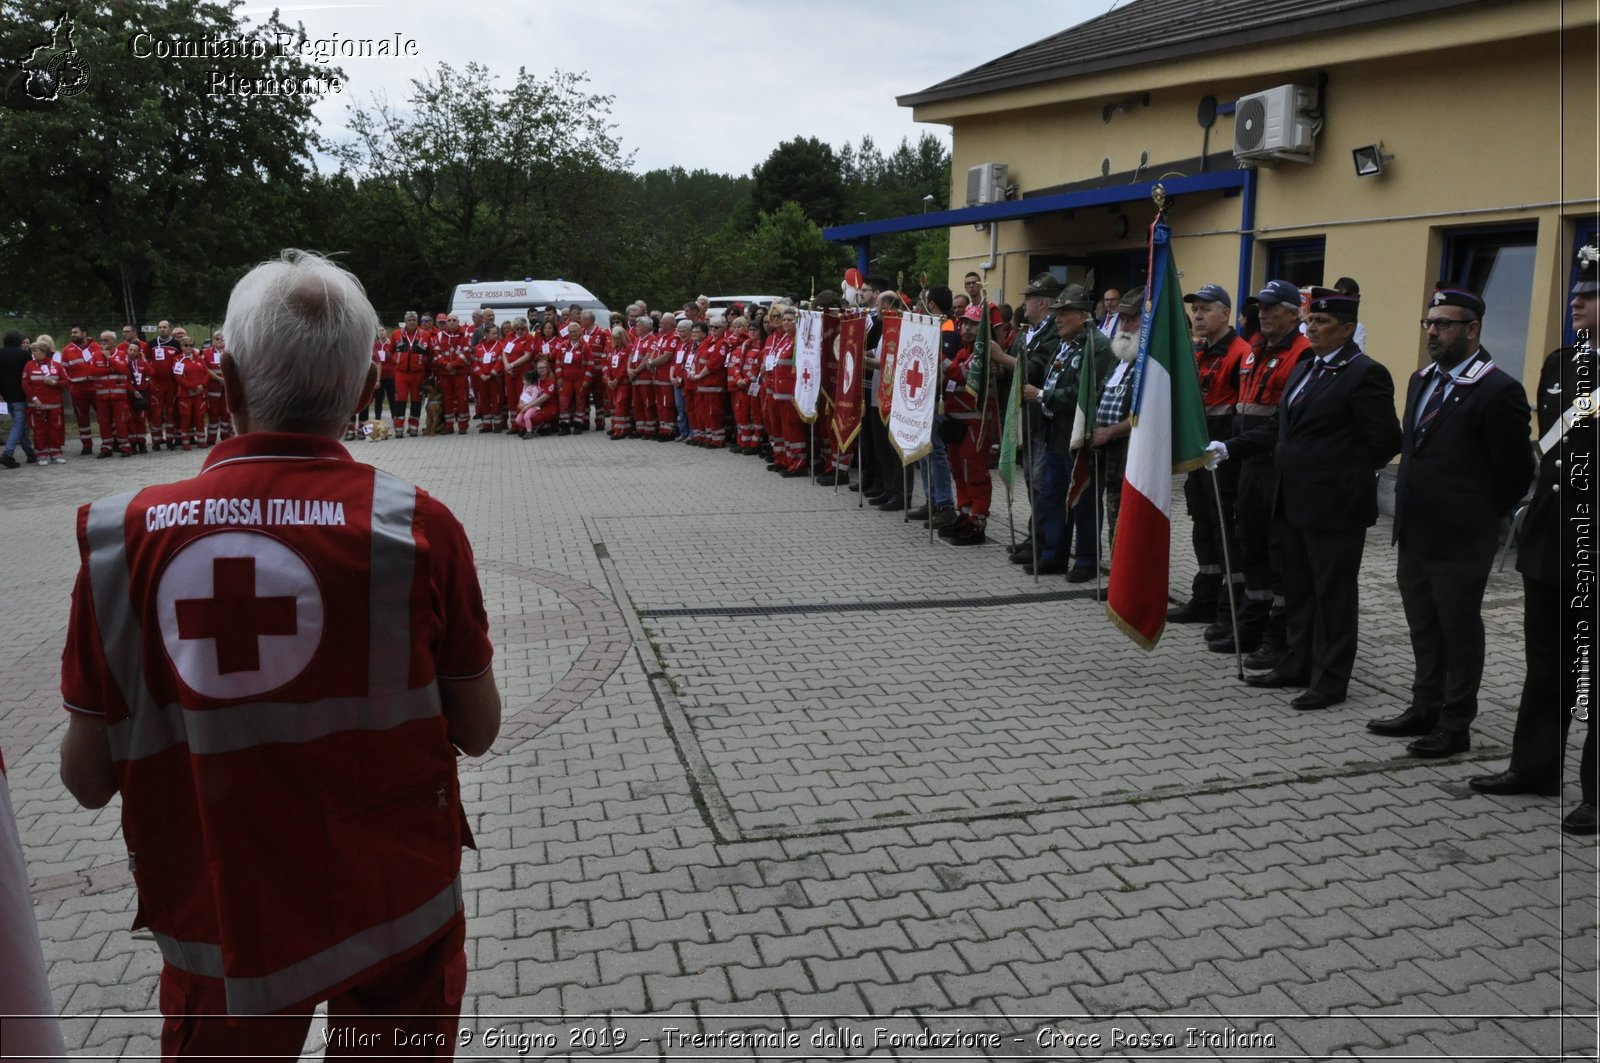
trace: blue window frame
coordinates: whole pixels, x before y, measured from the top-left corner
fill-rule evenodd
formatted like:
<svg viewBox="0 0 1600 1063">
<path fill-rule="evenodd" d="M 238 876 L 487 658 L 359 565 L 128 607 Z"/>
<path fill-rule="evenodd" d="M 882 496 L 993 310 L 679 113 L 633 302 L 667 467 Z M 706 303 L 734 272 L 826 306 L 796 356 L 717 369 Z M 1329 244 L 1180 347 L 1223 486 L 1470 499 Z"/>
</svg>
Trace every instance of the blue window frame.
<svg viewBox="0 0 1600 1063">
<path fill-rule="evenodd" d="M 1267 242 L 1266 247 L 1266 280 L 1283 279 L 1303 288 L 1322 285 L 1325 268 L 1325 237 L 1319 237 Z"/>
</svg>

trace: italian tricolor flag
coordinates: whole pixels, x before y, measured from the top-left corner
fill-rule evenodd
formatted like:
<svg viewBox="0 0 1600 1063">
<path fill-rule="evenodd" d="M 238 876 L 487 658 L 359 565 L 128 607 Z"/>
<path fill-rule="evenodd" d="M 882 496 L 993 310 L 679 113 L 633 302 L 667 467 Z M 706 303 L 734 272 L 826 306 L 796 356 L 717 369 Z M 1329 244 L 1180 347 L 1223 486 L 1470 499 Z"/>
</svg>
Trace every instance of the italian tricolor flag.
<svg viewBox="0 0 1600 1063">
<path fill-rule="evenodd" d="M 1168 599 L 1173 475 L 1202 467 L 1206 461 L 1207 434 L 1201 392 L 1170 243 L 1170 233 L 1163 216 L 1152 225 L 1150 261 L 1134 387 L 1133 418 L 1108 588 L 1107 611 L 1113 622 L 1146 651 L 1154 648 L 1164 628 Z"/>
</svg>

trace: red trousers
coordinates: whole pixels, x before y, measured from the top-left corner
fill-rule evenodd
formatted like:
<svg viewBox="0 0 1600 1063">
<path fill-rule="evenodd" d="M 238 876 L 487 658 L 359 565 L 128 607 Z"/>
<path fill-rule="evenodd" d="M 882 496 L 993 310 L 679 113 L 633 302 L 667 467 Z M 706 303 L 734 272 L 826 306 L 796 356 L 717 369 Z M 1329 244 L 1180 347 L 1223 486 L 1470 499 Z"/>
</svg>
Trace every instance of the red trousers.
<svg viewBox="0 0 1600 1063">
<path fill-rule="evenodd" d="M 670 380 L 663 377 L 656 381 L 656 433 L 658 437 L 670 439 L 677 435 L 678 425 L 676 398 L 677 390 Z"/>
<path fill-rule="evenodd" d="M 698 389 L 694 395 L 697 411 L 691 413 L 691 423 L 699 425 L 697 437 L 708 447 L 722 447 L 725 441 L 726 427 L 725 413 L 726 393 L 724 389 Z"/>
<path fill-rule="evenodd" d="M 348 989 L 328 1001 L 325 1056 L 408 1057 L 452 1059 L 458 1042 L 459 1012 L 466 984 L 465 923 L 459 919 L 452 930 L 429 946 L 367 982 Z M 160 978 L 159 1002 L 163 1017 L 161 1045 L 163 1059 L 190 1057 L 277 1058 L 298 1059 L 314 1014 L 311 1006 L 261 1017 L 228 1017 L 222 980 L 192 974 L 164 965 Z"/>
<path fill-rule="evenodd" d="M 80 443 L 87 449 L 92 447 L 92 434 L 91 423 L 94 413 L 96 394 L 96 387 L 92 384 L 71 384 L 69 390 Z"/>
<path fill-rule="evenodd" d="M 183 450 L 188 450 L 190 446 L 199 442 L 199 435 L 205 415 L 205 395 L 201 394 L 179 394 L 175 401 L 178 425 L 176 438 L 181 442 Z"/>
<path fill-rule="evenodd" d="M 421 391 L 424 378 L 424 373 L 404 373 L 396 371 L 395 378 L 395 396 L 392 405 L 393 421 L 396 434 L 408 428 L 414 435 L 419 429 L 423 398 Z"/>
<path fill-rule="evenodd" d="M 442 375 L 437 378 L 441 391 L 442 412 L 441 431 L 450 431 L 453 424 L 456 430 L 465 433 L 468 422 L 467 391 L 467 377 L 460 375 Z"/>
<path fill-rule="evenodd" d="M 497 430 L 503 429 L 506 424 L 506 399 L 503 374 L 479 377 L 477 382 L 478 408 L 478 416 L 484 425 Z"/>
<path fill-rule="evenodd" d="M 30 405 L 28 409 L 30 431 L 37 455 L 43 460 L 61 456 L 64 445 L 64 410 L 62 406 L 39 408 Z"/>
<path fill-rule="evenodd" d="M 176 441 L 177 431 L 177 386 L 170 378 L 164 381 L 159 378 L 151 378 L 147 415 L 153 440 L 158 446 L 164 441 L 165 435 L 169 430 Z"/>
<path fill-rule="evenodd" d="M 588 422 L 589 382 L 587 368 L 580 366 L 564 366 L 560 366 L 558 395 L 560 423 L 574 429 L 586 427 Z"/>
<path fill-rule="evenodd" d="M 235 433 L 230 413 L 223 392 L 208 390 L 206 394 L 207 410 L 208 416 L 206 438 L 207 445 L 232 438 Z"/>
<path fill-rule="evenodd" d="M 771 414 L 776 423 L 768 426 L 774 450 L 775 460 L 786 469 L 800 470 L 806 464 L 807 427 L 795 406 L 791 395 L 775 394 L 772 399 Z"/>
<path fill-rule="evenodd" d="M 129 448 L 127 417 L 127 399 L 125 393 L 99 392 L 95 395 L 95 411 L 100 433 L 100 452 L 107 453 L 117 450 L 127 452 Z"/>
<path fill-rule="evenodd" d="M 652 378 L 641 374 L 632 382 L 631 395 L 634 429 L 638 434 L 653 436 L 657 433 L 658 420 L 657 415 L 658 409 L 657 382 Z"/>
<path fill-rule="evenodd" d="M 625 436 L 629 430 L 632 422 L 632 399 L 629 381 L 624 377 L 610 385 L 609 399 L 610 403 L 610 436 L 615 437 Z"/>
<path fill-rule="evenodd" d="M 950 465 L 958 509 L 982 522 L 990 513 L 993 486 L 988 463 L 988 440 L 980 450 L 976 441 L 976 432 L 979 422 L 975 419 L 966 423 L 968 431 L 959 443 L 947 445 L 947 457 Z"/>
</svg>

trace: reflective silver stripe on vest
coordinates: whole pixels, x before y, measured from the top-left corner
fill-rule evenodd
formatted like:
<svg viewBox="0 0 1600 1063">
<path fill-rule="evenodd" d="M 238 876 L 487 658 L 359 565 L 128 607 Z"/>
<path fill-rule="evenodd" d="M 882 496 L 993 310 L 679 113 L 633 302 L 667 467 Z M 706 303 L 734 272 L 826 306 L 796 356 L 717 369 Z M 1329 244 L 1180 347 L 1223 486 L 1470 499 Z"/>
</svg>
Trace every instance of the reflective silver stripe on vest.
<svg viewBox="0 0 1600 1063">
<path fill-rule="evenodd" d="M 143 671 L 139 618 L 132 605 L 130 587 L 131 579 L 124 547 L 124 523 L 127 510 L 137 491 L 99 500 L 91 504 L 86 522 L 89 575 L 98 631 L 105 660 L 128 710 L 136 718 L 154 710 L 154 701 Z"/>
<path fill-rule="evenodd" d="M 1205 407 L 1205 417 L 1232 415 L 1235 411 L 1235 404 L 1231 403 L 1225 403 Z"/>
<path fill-rule="evenodd" d="M 416 549 L 413 528 L 416 500 L 416 487 L 386 473 L 375 470 L 371 522 L 372 546 L 369 572 L 370 592 L 368 687 L 370 696 L 402 693 L 409 683 L 411 640 L 411 591 L 415 577 Z"/>
<path fill-rule="evenodd" d="M 443 891 L 414 910 L 388 922 L 363 930 L 320 952 L 264 976 L 230 978 L 225 976 L 220 945 L 200 942 L 182 942 L 158 932 L 153 935 L 167 964 L 190 973 L 224 980 L 228 1013 L 235 1015 L 268 1014 L 297 1003 L 357 975 L 376 964 L 417 946 L 444 927 L 462 910 L 462 882 L 459 874 Z"/>
<path fill-rule="evenodd" d="M 159 947 L 165 962 L 174 967 L 190 973 L 219 979 L 223 977 L 222 951 L 219 945 L 200 942 L 183 942 L 159 932 L 153 932 L 153 936 Z"/>
<path fill-rule="evenodd" d="M 1240 403 L 1237 407 L 1237 413 L 1242 415 L 1267 417 L 1275 413 L 1278 408 L 1277 404 Z"/>
<path fill-rule="evenodd" d="M 186 742 L 192 755 L 221 754 L 270 744 L 310 742 L 334 733 L 357 731 L 382 732 L 411 721 L 432 718 L 442 710 L 436 683 L 374 699 L 365 696 L 333 697 L 305 703 L 250 703 L 190 712 L 178 705 L 148 706 L 133 717 L 106 727 L 114 761 L 140 760 Z"/>
</svg>

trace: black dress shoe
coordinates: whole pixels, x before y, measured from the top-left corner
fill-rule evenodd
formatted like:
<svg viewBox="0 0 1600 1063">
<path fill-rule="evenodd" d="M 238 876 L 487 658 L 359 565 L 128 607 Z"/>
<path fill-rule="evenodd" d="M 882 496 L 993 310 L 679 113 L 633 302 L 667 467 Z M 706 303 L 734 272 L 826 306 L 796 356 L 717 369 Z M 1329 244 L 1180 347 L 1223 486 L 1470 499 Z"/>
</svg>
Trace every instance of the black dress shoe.
<svg viewBox="0 0 1600 1063">
<path fill-rule="evenodd" d="M 907 512 L 907 519 L 911 521 L 926 521 L 930 515 L 929 505 L 925 503 Z"/>
<path fill-rule="evenodd" d="M 1437 714 L 1411 707 L 1398 716 L 1388 718 L 1371 720 L 1366 725 L 1367 731 L 1379 735 L 1392 737 L 1409 736 L 1424 736 L 1432 733 L 1437 728 Z"/>
<path fill-rule="evenodd" d="M 1067 574 L 1067 583 L 1080 583 L 1092 581 L 1096 574 L 1096 568 L 1092 566 L 1082 566 L 1074 565 Z"/>
<path fill-rule="evenodd" d="M 1329 708 L 1345 701 L 1345 695 L 1330 695 L 1309 688 L 1290 702 L 1291 707 L 1299 711 L 1314 711 Z"/>
<path fill-rule="evenodd" d="M 1012 553 L 1021 553 L 1026 554 L 1031 553 L 1032 547 L 1032 540 L 1027 537 L 1013 546 L 1008 547 L 1008 551 Z"/>
<path fill-rule="evenodd" d="M 1563 832 L 1574 835 L 1594 835 L 1600 832 L 1600 814 L 1597 814 L 1597 807 L 1594 803 L 1583 802 L 1565 817 L 1562 823 Z"/>
<path fill-rule="evenodd" d="M 1447 732 L 1437 729 L 1408 744 L 1406 748 L 1408 753 L 1413 756 L 1426 759 L 1442 758 L 1470 751 L 1470 738 L 1468 732 Z"/>
<path fill-rule="evenodd" d="M 1019 551 L 1011 554 L 1009 558 L 1010 563 L 1017 565 L 1027 565 L 1033 560 L 1031 550 L 1027 551 Z"/>
<path fill-rule="evenodd" d="M 1516 773 L 1510 769 L 1494 774 L 1474 777 L 1468 780 L 1469 787 L 1476 792 L 1491 795 L 1503 796 L 1509 795 L 1560 796 L 1561 787 L 1559 782 L 1552 784 L 1539 782 Z"/>
<path fill-rule="evenodd" d="M 1199 623 L 1208 623 L 1214 620 L 1216 615 L 1216 607 L 1214 602 L 1210 606 L 1192 600 L 1181 606 L 1169 609 L 1167 613 L 1167 622 L 1180 624 Z"/>
<path fill-rule="evenodd" d="M 1304 674 L 1296 675 L 1275 669 L 1267 674 L 1246 676 L 1245 683 L 1249 686 L 1259 688 L 1297 688 L 1306 686 L 1310 678 Z"/>
<path fill-rule="evenodd" d="M 891 498 L 877 504 L 876 508 L 886 512 L 894 512 L 906 510 L 906 503 L 904 499 L 900 498 Z"/>
<path fill-rule="evenodd" d="M 1276 668 L 1283 658 L 1286 651 L 1282 646 L 1273 646 L 1264 642 L 1260 647 L 1246 657 L 1244 661 L 1246 668 L 1253 670 L 1270 670 Z"/>
<path fill-rule="evenodd" d="M 1068 564 L 1058 561 L 1040 561 L 1036 567 L 1031 560 L 1024 562 L 1022 568 L 1025 573 L 1042 575 L 1059 574 L 1068 571 Z"/>
<path fill-rule="evenodd" d="M 1207 643 L 1219 641 L 1226 637 L 1231 638 L 1232 628 L 1230 624 L 1224 623 L 1212 623 L 1205 628 L 1201 636 Z"/>
</svg>

